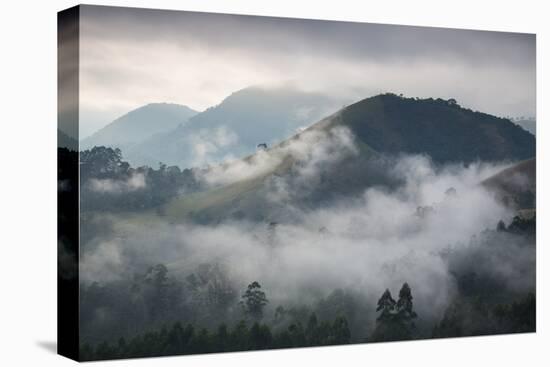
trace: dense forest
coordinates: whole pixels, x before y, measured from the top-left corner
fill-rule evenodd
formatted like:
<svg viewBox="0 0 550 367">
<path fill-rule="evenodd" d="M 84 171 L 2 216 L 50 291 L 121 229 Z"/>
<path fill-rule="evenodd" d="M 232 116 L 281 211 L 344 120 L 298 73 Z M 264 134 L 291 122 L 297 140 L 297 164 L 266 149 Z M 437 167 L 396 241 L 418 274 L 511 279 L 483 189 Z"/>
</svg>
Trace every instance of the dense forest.
<svg viewBox="0 0 550 367">
<path fill-rule="evenodd" d="M 84 211 L 92 210 L 123 211 L 146 209 L 157 207 L 181 192 L 192 192 L 198 189 L 198 183 L 191 169 L 180 170 L 177 166 L 167 166 L 160 162 L 157 169 L 146 166 L 133 168 L 127 161 L 123 160 L 121 149 L 101 146 L 80 152 L 80 178 L 82 183 L 81 188 L 81 206 Z"/>
<path fill-rule="evenodd" d="M 225 323 L 221 323 L 215 328 L 200 327 L 190 322 L 185 325 L 178 321 L 155 330 L 145 332 L 126 338 L 122 336 L 113 342 L 104 341 L 96 344 L 84 343 L 80 349 L 81 360 L 109 359 L 239 351 L 334 345 L 365 342 L 400 341 L 436 337 L 450 337 L 529 332 L 534 331 L 536 326 L 536 303 L 534 293 L 529 293 L 515 302 L 492 304 L 479 295 L 471 297 L 458 298 L 449 306 L 440 322 L 433 327 L 430 333 L 424 333 L 416 327 L 417 314 L 414 310 L 412 291 L 408 284 L 404 283 L 400 290 L 398 300 L 394 300 L 389 289 L 384 292 L 378 301 L 376 311 L 377 315 L 373 330 L 361 340 L 352 338 L 349 324 L 344 312 L 336 313 L 333 320 L 320 320 L 316 312 L 308 309 L 286 311 L 279 305 L 272 321 L 264 321 L 263 309 L 268 301 L 258 282 L 254 282 L 249 285 L 240 302 L 242 319 L 230 327 Z M 341 293 L 336 292 L 336 297 L 346 297 Z M 283 321 L 289 314 L 291 319 Z M 162 266 L 155 267 L 164 270 Z"/>
<path fill-rule="evenodd" d="M 405 283 L 400 290 L 398 301 L 393 300 L 390 291 L 386 290 L 378 302 L 376 324 L 373 334 L 361 340 L 353 340 L 351 336 L 351 328 L 345 315 L 347 310 L 340 308 L 348 296 L 341 291 L 337 291 L 320 303 L 315 312 L 307 308 L 286 310 L 281 306 L 277 307 L 272 321 L 264 313 L 264 307 L 269 301 L 259 282 L 252 282 L 242 295 L 239 304 L 242 319 L 229 328 L 224 322 L 213 328 L 201 328 L 192 323 L 188 323 L 184 326 L 181 322 L 175 322 L 168 327 L 164 326 L 155 331 L 149 331 L 127 339 L 122 337 L 111 343 L 104 341 L 93 346 L 87 343 L 81 347 L 81 357 L 85 360 L 112 358 L 122 358 L 132 356 L 153 356 L 267 349 L 347 344 L 353 342 L 369 341 L 408 340 L 419 337 L 414 322 L 416 314 L 413 308 L 413 299 L 410 287 Z M 329 319 L 318 317 L 317 312 Z M 327 307 L 335 312 L 327 312 Z M 156 268 L 164 269 L 161 265 Z"/>
</svg>

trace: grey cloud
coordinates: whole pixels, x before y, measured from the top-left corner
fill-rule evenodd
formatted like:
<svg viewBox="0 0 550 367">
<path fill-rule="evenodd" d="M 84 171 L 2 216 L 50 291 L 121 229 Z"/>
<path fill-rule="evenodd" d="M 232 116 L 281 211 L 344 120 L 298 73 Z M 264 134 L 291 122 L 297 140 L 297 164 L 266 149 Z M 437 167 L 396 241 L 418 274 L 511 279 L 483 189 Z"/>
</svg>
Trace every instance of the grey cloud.
<svg viewBox="0 0 550 367">
<path fill-rule="evenodd" d="M 466 107 L 501 116 L 535 115 L 535 47 L 536 35 L 513 33 L 312 20 L 108 7 L 83 6 L 81 36 L 81 106 L 84 111 L 112 111 L 111 119 L 117 118 L 113 111 L 123 111 L 151 102 L 172 102 L 188 105 L 198 110 L 214 105 L 233 92 L 251 85 L 270 85 L 292 81 L 304 89 L 352 100 L 365 98 L 373 94 L 390 91 L 410 96 L 455 98 Z M 96 121 L 84 114 L 83 121 L 98 126 L 111 121 Z"/>
<path fill-rule="evenodd" d="M 476 63 L 512 63 L 529 67 L 534 65 L 535 38 L 533 34 L 423 27 L 302 19 L 251 16 L 128 8 L 91 7 L 84 6 L 84 29 L 91 37 L 121 39 L 130 42 L 174 42 L 183 46 L 192 44 L 214 49 L 240 49 L 255 52 L 275 52 L 299 54 L 338 54 L 344 57 L 400 62 L 408 58 L 449 59 L 458 58 Z"/>
</svg>

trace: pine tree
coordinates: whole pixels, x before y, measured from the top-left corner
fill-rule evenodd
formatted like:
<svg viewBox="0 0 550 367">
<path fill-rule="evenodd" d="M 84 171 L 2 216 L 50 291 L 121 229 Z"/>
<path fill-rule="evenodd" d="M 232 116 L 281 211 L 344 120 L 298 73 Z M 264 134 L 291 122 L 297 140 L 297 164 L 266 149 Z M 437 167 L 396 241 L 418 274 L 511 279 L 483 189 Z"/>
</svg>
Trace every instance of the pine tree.
<svg viewBox="0 0 550 367">
<path fill-rule="evenodd" d="M 411 289 L 408 284 L 409 283 L 404 283 L 399 293 L 399 298 L 397 304 L 397 321 L 400 325 L 402 332 L 403 339 L 410 339 L 413 337 L 416 327 L 413 320 L 417 318 L 417 314 L 413 309 L 413 299 Z"/>
<path fill-rule="evenodd" d="M 399 319 L 403 321 L 410 321 L 418 316 L 413 309 L 413 299 L 410 286 L 406 283 L 404 283 L 399 293 L 399 297 L 397 303 L 397 314 Z"/>
<path fill-rule="evenodd" d="M 390 320 L 393 316 L 395 312 L 396 302 L 392 297 L 388 288 L 385 291 L 379 300 L 376 311 L 381 313 L 380 314 L 377 319 L 377 321 L 381 321 Z"/>
<path fill-rule="evenodd" d="M 332 332 L 335 344 L 346 344 L 350 342 L 351 334 L 346 317 L 337 317 L 334 321 L 332 327 Z"/>
<path fill-rule="evenodd" d="M 318 320 L 316 315 L 313 311 L 309 317 L 305 332 L 306 332 L 306 337 L 308 345 L 318 345 L 319 343 L 318 326 Z"/>
<path fill-rule="evenodd" d="M 416 329 L 413 321 L 417 316 L 413 309 L 413 299 L 411 289 L 407 283 L 404 283 L 399 293 L 399 297 L 397 302 L 391 297 L 391 293 L 387 289 L 379 300 L 377 310 L 380 314 L 377 319 L 376 327 L 370 339 L 372 341 L 380 341 L 405 340 L 413 338 Z"/>
</svg>

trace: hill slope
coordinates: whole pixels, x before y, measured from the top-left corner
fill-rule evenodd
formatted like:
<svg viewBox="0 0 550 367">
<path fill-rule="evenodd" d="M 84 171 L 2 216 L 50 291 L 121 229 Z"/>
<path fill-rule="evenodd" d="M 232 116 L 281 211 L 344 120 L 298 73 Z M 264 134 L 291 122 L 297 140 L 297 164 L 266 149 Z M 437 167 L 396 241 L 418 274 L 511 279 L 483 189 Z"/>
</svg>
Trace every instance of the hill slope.
<svg viewBox="0 0 550 367">
<path fill-rule="evenodd" d="M 349 127 L 359 139 L 380 153 L 422 153 L 430 155 L 435 162 L 443 163 L 452 162 L 471 162 L 477 160 L 491 161 L 528 159 L 535 156 L 535 137 L 510 121 L 487 114 L 473 111 L 461 107 L 453 101 L 447 101 L 440 99 L 423 99 L 405 98 L 392 94 L 383 94 L 360 101 L 342 110 L 338 121 L 333 122 Z"/>
<path fill-rule="evenodd" d="M 186 106 L 176 104 L 162 103 L 152 103 L 133 110 L 115 120 L 109 124 L 81 142 L 81 148 L 86 149 L 95 146 L 119 147 L 123 152 L 132 146 L 139 143 L 155 134 L 170 130 L 187 121 L 191 117 L 198 113 Z"/>
<path fill-rule="evenodd" d="M 487 179 L 482 182 L 483 186 L 496 193 L 498 198 L 506 204 L 514 207 L 517 209 L 534 209 L 536 204 L 536 158 L 532 158 L 515 164 L 508 168 Z"/>
</svg>

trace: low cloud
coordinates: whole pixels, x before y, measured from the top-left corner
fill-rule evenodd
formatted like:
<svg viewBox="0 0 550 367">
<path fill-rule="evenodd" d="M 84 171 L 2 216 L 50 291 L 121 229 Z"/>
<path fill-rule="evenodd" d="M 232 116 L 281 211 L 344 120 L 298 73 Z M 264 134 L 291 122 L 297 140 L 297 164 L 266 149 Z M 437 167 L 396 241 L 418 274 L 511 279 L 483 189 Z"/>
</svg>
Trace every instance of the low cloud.
<svg viewBox="0 0 550 367">
<path fill-rule="evenodd" d="M 357 154 L 357 149 L 354 143 L 354 138 L 350 130 L 344 127 L 336 127 L 328 130 L 314 129 L 304 131 L 281 144 L 273 147 L 269 150 L 260 150 L 253 155 L 244 159 L 228 159 L 223 164 L 211 166 L 197 173 L 198 179 L 211 186 L 227 185 L 244 180 L 254 179 L 273 172 L 279 167 L 285 163 L 292 166 L 299 171 L 295 174 L 303 181 L 310 181 L 316 177 L 321 166 L 325 169 L 341 160 L 345 156 Z"/>
<path fill-rule="evenodd" d="M 189 144 L 191 147 L 191 156 L 189 159 L 192 167 L 200 167 L 217 158 L 222 151 L 232 146 L 236 146 L 239 142 L 237 134 L 224 126 L 213 129 L 202 129 L 186 138 L 185 144 Z"/>
<path fill-rule="evenodd" d="M 128 178 L 124 180 L 108 179 L 97 179 L 93 178 L 87 181 L 90 188 L 93 192 L 112 194 L 117 194 L 131 192 L 143 189 L 146 187 L 146 182 L 145 175 L 141 173 L 135 173 Z"/>
<path fill-rule="evenodd" d="M 272 307 L 281 304 L 309 303 L 337 288 L 352 289 L 375 302 L 385 288 L 395 289 L 406 281 L 411 285 L 420 314 L 426 318 L 437 318 L 456 292 L 453 271 L 468 264 L 478 254 L 490 257 L 474 239 L 488 229 L 494 229 L 500 219 L 510 221 L 514 213 L 502 205 L 479 183 L 503 168 L 504 164 L 475 163 L 468 166 L 456 165 L 436 166 L 425 156 L 405 156 L 389 158 L 390 172 L 401 184 L 394 188 L 370 187 L 352 200 L 336 201 L 322 207 L 304 209 L 280 193 L 292 189 L 295 182 L 301 182 L 302 189 L 317 179 L 319 171 L 331 165 L 338 165 L 342 157 L 357 152 L 352 136 L 345 130 L 337 129 L 328 133 L 313 131 L 287 145 L 275 148 L 280 154 L 260 152 L 247 162 L 235 163 L 206 173 L 203 178 L 213 184 L 226 184 L 276 166 L 292 153 L 296 164 L 297 181 L 278 180 L 280 192 L 269 186 L 270 196 L 264 200 L 279 200 L 287 219 L 275 224 L 243 220 L 228 221 L 215 225 L 173 224 L 160 220 L 150 220 L 145 224 L 122 217 L 110 216 L 115 233 L 125 233 L 117 240 L 99 235 L 84 246 L 81 279 L 85 282 L 129 279 L 136 273 L 155 263 L 166 263 L 172 275 L 185 276 L 202 263 L 221 263 L 237 287 L 242 288 L 251 281 L 258 280 L 268 293 Z M 534 253 L 514 244 L 501 251 L 510 272 L 503 272 L 496 257 L 483 262 L 484 270 L 505 282 L 534 266 Z M 531 286 L 531 277 L 524 282 L 512 282 L 517 290 Z M 513 239 L 502 234 L 510 244 Z"/>
</svg>

